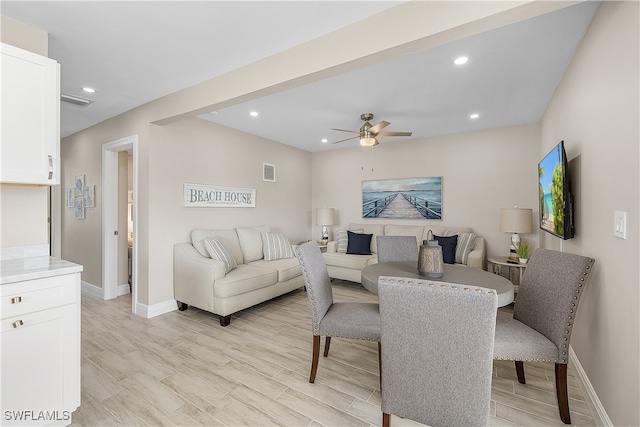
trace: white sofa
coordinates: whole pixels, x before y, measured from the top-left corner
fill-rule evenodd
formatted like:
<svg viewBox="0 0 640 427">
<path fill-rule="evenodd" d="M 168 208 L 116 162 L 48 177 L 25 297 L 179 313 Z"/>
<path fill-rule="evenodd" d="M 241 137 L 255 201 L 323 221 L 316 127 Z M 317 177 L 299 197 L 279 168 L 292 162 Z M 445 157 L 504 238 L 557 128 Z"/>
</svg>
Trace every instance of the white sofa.
<svg viewBox="0 0 640 427">
<path fill-rule="evenodd" d="M 361 283 L 361 271 L 368 265 L 377 263 L 377 248 L 376 237 L 385 235 L 408 236 L 415 236 L 418 245 L 427 239 L 427 235 L 430 229 L 436 236 L 442 236 L 467 233 L 467 237 L 475 235 L 471 249 L 466 257 L 466 266 L 484 270 L 486 262 L 486 252 L 484 238 L 477 236 L 469 227 L 458 227 L 427 225 L 411 225 L 372 223 L 362 224 L 353 223 L 349 225 L 348 230 L 357 231 L 364 234 L 372 234 L 371 245 L 371 255 L 357 255 L 338 252 L 338 241 L 332 241 L 327 244 L 327 250 L 323 255 L 330 277 L 354 282 Z"/>
<path fill-rule="evenodd" d="M 220 316 L 220 324 L 226 327 L 230 322 L 231 314 L 281 295 L 304 286 L 303 279 L 298 261 L 291 246 L 291 258 L 284 258 L 267 261 L 264 257 L 262 232 L 270 232 L 270 226 L 215 230 L 194 229 L 191 234 L 191 243 L 179 243 L 174 245 L 174 294 L 180 310 L 186 310 L 190 305 Z M 235 261 L 236 267 L 226 273 L 225 262 L 212 258 L 205 244 L 205 239 L 214 236 L 223 242 Z"/>
</svg>

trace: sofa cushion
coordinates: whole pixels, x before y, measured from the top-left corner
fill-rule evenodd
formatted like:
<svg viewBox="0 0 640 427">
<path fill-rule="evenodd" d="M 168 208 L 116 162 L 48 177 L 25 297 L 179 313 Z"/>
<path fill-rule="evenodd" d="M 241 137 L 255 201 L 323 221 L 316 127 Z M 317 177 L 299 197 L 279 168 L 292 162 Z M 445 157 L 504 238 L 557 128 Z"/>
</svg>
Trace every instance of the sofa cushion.
<svg viewBox="0 0 640 427">
<path fill-rule="evenodd" d="M 247 264 L 242 264 L 225 276 L 216 280 L 214 288 L 214 298 L 226 298 L 270 286 L 277 283 L 277 273 L 276 269 Z"/>
<path fill-rule="evenodd" d="M 377 253 L 377 236 L 383 236 L 384 234 L 385 224 L 370 224 L 372 223 L 361 224 L 351 223 L 348 230 L 354 230 L 363 229 L 362 233 L 367 234 L 372 234 L 371 249 L 371 253 Z"/>
<path fill-rule="evenodd" d="M 456 255 L 455 259 L 456 263 L 464 264 L 466 265 L 468 261 L 468 256 L 472 249 L 473 250 L 475 244 L 476 234 L 469 232 L 460 232 L 446 231 L 444 236 L 458 235 L 458 242 L 456 251 Z"/>
<path fill-rule="evenodd" d="M 292 258 L 288 258 L 271 261 L 261 260 L 250 263 L 249 265 L 265 268 L 271 268 L 277 270 L 277 282 L 285 282 L 296 277 L 301 275 L 301 267 L 296 257 Z"/>
<path fill-rule="evenodd" d="M 361 270 L 365 268 L 368 264 L 369 260 L 377 260 L 377 256 L 373 254 L 371 255 L 358 255 L 344 254 L 332 252 L 332 253 L 327 252 L 323 254 L 323 257 L 327 266 L 331 266 L 338 267 Z"/>
<path fill-rule="evenodd" d="M 295 257 L 292 247 L 287 237 L 280 233 L 262 232 L 261 234 L 263 245 L 264 261 L 271 261 Z"/>
<path fill-rule="evenodd" d="M 214 229 L 210 230 L 202 229 L 194 229 L 191 234 L 191 239 L 193 247 L 203 256 L 209 258 L 210 256 L 205 246 L 204 241 L 205 237 L 221 237 L 228 249 L 234 257 L 237 264 L 243 264 L 244 261 L 237 234 L 235 229 Z"/>
<path fill-rule="evenodd" d="M 348 230 L 348 239 L 347 254 L 367 255 L 371 255 L 371 242 L 372 234 L 366 234 L 354 233 Z"/>
<path fill-rule="evenodd" d="M 261 232 L 271 232 L 270 226 L 266 225 L 265 226 L 253 227 L 244 227 L 236 229 L 240 246 L 245 263 L 247 263 L 258 260 L 263 258 L 263 244 L 261 234 Z"/>
<path fill-rule="evenodd" d="M 237 266 L 235 259 L 222 238 L 217 236 L 212 237 L 208 237 L 204 239 L 204 243 L 208 253 L 212 259 L 218 260 L 224 262 L 225 266 L 225 272 L 227 273 L 232 270 Z"/>
<path fill-rule="evenodd" d="M 425 226 L 410 225 L 389 224 L 385 226 L 384 231 L 384 236 L 415 236 L 417 245 L 421 245 L 423 240 L 422 238 Z"/>
<path fill-rule="evenodd" d="M 470 227 L 458 227 L 434 225 L 428 225 L 424 227 L 424 231 L 422 240 L 427 240 L 428 231 L 431 230 L 434 235 L 447 236 L 464 232 L 468 232 L 469 233 L 473 231 Z"/>
<path fill-rule="evenodd" d="M 433 235 L 438 242 L 438 244 L 442 247 L 443 257 L 443 262 L 450 264 L 455 264 L 455 259 L 458 235 L 450 236 L 441 236 Z"/>
</svg>

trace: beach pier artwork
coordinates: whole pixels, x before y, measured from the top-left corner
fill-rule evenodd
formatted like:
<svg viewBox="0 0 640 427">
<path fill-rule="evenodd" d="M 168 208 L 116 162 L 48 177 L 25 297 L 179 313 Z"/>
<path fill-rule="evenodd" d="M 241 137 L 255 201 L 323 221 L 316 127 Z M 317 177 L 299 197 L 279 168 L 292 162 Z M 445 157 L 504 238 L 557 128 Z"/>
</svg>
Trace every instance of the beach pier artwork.
<svg viewBox="0 0 640 427">
<path fill-rule="evenodd" d="M 381 180 L 363 181 L 362 188 L 363 199 L 362 204 L 362 218 L 424 219 L 442 219 L 442 177 L 426 177 L 424 178 L 416 178 Z"/>
</svg>

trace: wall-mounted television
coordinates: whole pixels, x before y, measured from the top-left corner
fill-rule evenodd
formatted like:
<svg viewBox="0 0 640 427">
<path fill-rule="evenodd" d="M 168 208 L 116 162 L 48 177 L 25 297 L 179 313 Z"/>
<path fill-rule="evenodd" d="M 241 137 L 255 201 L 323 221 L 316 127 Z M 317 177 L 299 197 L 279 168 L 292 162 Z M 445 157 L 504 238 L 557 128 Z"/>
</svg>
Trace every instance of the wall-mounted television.
<svg viewBox="0 0 640 427">
<path fill-rule="evenodd" d="M 539 186 L 539 221 L 541 229 L 565 240 L 574 238 L 574 219 L 573 198 L 571 192 L 567 158 L 564 146 L 564 141 L 560 141 L 538 164 Z"/>
</svg>

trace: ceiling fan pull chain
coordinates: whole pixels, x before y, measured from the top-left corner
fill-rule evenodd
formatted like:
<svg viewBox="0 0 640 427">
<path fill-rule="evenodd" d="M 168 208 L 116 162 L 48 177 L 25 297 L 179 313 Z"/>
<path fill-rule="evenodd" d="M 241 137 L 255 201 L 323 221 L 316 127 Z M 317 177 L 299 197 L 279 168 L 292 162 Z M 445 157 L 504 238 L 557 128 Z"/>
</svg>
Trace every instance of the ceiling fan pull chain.
<svg viewBox="0 0 640 427">
<path fill-rule="evenodd" d="M 374 146 L 371 146 L 371 172 L 375 171 L 374 170 Z"/>
</svg>

